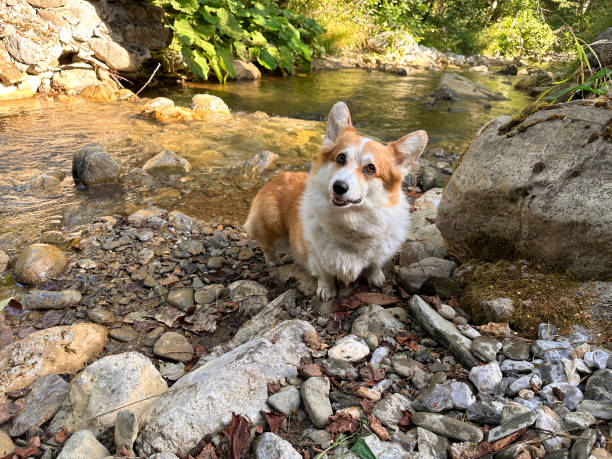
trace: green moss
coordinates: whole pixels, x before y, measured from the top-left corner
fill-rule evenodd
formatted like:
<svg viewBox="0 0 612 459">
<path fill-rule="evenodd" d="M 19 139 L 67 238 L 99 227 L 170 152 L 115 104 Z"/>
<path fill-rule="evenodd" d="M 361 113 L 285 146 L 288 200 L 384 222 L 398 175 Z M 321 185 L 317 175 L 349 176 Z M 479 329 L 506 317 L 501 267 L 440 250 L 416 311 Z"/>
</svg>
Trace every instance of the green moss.
<svg viewBox="0 0 612 459">
<path fill-rule="evenodd" d="M 593 301 L 594 296 L 590 291 L 590 287 L 585 287 L 577 282 L 572 276 L 551 271 L 522 261 L 514 263 L 505 260 L 494 263 L 473 264 L 470 269 L 461 270 L 465 287 L 460 302 L 461 306 L 472 314 L 475 320 L 481 323 L 507 321 L 512 329 L 528 335 L 536 335 L 539 322 L 554 323 L 563 331 L 567 331 L 573 323 L 589 327 L 590 321 L 587 309 Z M 481 306 L 481 302 L 503 297 L 512 299 L 515 309 L 512 315 L 504 317 L 493 317 L 490 312 Z"/>
</svg>

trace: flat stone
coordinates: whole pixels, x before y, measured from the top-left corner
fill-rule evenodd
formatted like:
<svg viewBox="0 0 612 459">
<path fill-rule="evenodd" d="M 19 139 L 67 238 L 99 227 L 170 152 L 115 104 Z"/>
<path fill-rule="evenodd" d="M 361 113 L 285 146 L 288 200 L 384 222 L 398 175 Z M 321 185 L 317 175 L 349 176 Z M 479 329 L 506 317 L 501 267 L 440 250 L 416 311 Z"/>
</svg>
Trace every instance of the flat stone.
<svg viewBox="0 0 612 459">
<path fill-rule="evenodd" d="M 454 381 L 450 383 L 450 391 L 453 408 L 459 410 L 463 411 L 468 409 L 476 400 L 470 388 L 466 383 Z"/>
<path fill-rule="evenodd" d="M 194 292 L 193 288 L 189 287 L 184 287 L 171 290 L 168 294 L 167 300 L 168 304 L 175 307 L 181 311 L 186 312 L 193 308 L 195 303 L 194 296 Z"/>
<path fill-rule="evenodd" d="M 112 329 L 109 333 L 111 338 L 121 342 L 130 342 L 134 341 L 139 338 L 139 334 L 132 327 L 126 326 L 120 326 L 122 327 Z"/>
<path fill-rule="evenodd" d="M 259 436 L 255 445 L 255 459 L 270 459 L 274 458 L 283 459 L 301 459 L 302 457 L 293 447 L 288 441 L 271 432 L 266 432 Z"/>
<path fill-rule="evenodd" d="M 355 368 L 352 364 L 346 361 L 330 358 L 318 361 L 323 365 L 327 375 L 338 378 L 343 379 L 355 380 L 358 376 L 357 370 Z"/>
<path fill-rule="evenodd" d="M 304 406 L 314 426 L 320 428 L 324 427 L 328 423 L 328 419 L 333 413 L 329 399 L 329 395 L 330 383 L 328 378 L 324 377 L 310 377 L 301 385 L 300 392 Z"/>
<path fill-rule="evenodd" d="M 402 332 L 405 328 L 404 324 L 397 319 L 387 310 L 377 305 L 370 305 L 366 307 L 368 311 L 360 315 L 354 320 L 352 328 L 352 333 L 357 336 L 364 338 L 372 334 L 376 335 L 380 339 L 390 336 L 392 337 Z"/>
<path fill-rule="evenodd" d="M 589 413 L 577 411 L 578 412 L 569 412 L 563 417 L 565 424 L 568 429 L 577 429 L 582 430 L 587 428 L 596 423 L 597 419 Z"/>
<path fill-rule="evenodd" d="M 148 226 L 156 228 L 160 228 L 168 222 L 163 218 L 166 214 L 166 211 L 164 209 L 154 208 L 148 208 L 146 209 L 141 209 L 135 212 L 128 216 L 128 223 L 135 226 Z"/>
<path fill-rule="evenodd" d="M 477 388 L 479 392 L 490 394 L 494 393 L 498 385 L 502 380 L 502 373 L 497 362 L 496 361 L 485 365 L 473 367 L 470 371 L 469 378 Z"/>
<path fill-rule="evenodd" d="M 490 443 L 505 437 L 524 428 L 528 427 L 535 423 L 537 416 L 537 412 L 531 411 L 515 417 L 509 421 L 489 431 L 488 437 L 487 441 Z"/>
<path fill-rule="evenodd" d="M 414 370 L 417 368 L 422 370 L 424 366 L 423 364 L 413 359 L 401 355 L 397 355 L 392 358 L 392 366 L 396 373 L 403 377 L 413 378 Z"/>
<path fill-rule="evenodd" d="M 399 275 L 399 280 L 403 287 L 407 289 L 410 293 L 418 293 L 425 284 L 430 285 L 436 290 L 440 289 L 440 293 L 447 291 L 444 286 L 449 280 L 453 270 L 457 265 L 453 262 L 442 258 L 429 257 L 405 267 L 400 268 Z"/>
<path fill-rule="evenodd" d="M 427 456 L 416 453 L 406 451 L 400 443 L 393 441 L 392 442 L 380 440 L 376 435 L 373 434 L 363 437 L 363 440 L 377 459 L 427 459 Z M 359 456 L 350 451 L 345 445 L 339 445 L 334 451 L 334 459 L 362 459 L 362 456 Z"/>
<path fill-rule="evenodd" d="M 58 459 L 103 459 L 110 456 L 110 452 L 100 443 L 90 431 L 86 430 L 82 430 L 73 434 L 66 442 L 57 458 Z"/>
<path fill-rule="evenodd" d="M 420 395 L 413 400 L 412 405 L 414 410 L 419 411 L 435 412 L 437 413 L 454 408 L 453 406 L 450 389 L 447 384 L 438 384 L 429 387 L 422 391 Z"/>
<path fill-rule="evenodd" d="M 612 420 L 612 401 L 605 401 L 583 400 L 576 409 L 576 411 L 585 412 L 593 416 L 598 419 Z"/>
<path fill-rule="evenodd" d="M 377 402 L 372 411 L 372 414 L 384 425 L 394 430 L 398 430 L 398 426 L 397 423 L 401 420 L 404 415 L 404 411 L 408 410 L 411 411 L 411 402 L 404 396 L 398 393 L 394 393 L 387 396 L 383 399 Z"/>
<path fill-rule="evenodd" d="M 227 291 L 225 287 L 221 284 L 212 284 L 206 286 L 202 289 L 196 290 L 194 294 L 194 299 L 196 303 L 201 304 L 211 304 L 220 299 L 225 295 Z"/>
<path fill-rule="evenodd" d="M 492 425 L 499 425 L 501 421 L 501 414 L 506 402 L 498 399 L 492 399 L 488 398 L 477 401 L 469 406 L 466 412 L 467 420 L 476 423 L 484 423 Z"/>
<path fill-rule="evenodd" d="M 563 365 L 561 362 L 542 362 L 538 368 L 540 374 L 545 385 L 557 382 L 565 382 L 567 379 Z"/>
<path fill-rule="evenodd" d="M 535 425 L 538 429 L 544 429 L 538 434 L 541 438 L 545 438 L 542 443 L 547 452 L 551 452 L 568 445 L 569 441 L 559 436 L 551 436 L 551 434 L 562 433 L 564 429 L 561 418 L 552 410 L 546 406 L 542 406 L 537 409 L 537 417 Z"/>
<path fill-rule="evenodd" d="M 569 458 L 572 459 L 579 459 L 584 458 L 589 456 L 592 449 L 598 437 L 598 432 L 593 429 L 586 429 L 574 443 L 571 448 Z"/>
<path fill-rule="evenodd" d="M 135 54 L 109 38 L 104 37 L 102 38 L 93 38 L 87 42 L 96 57 L 106 63 L 111 69 L 122 71 L 134 71 L 139 67 L 140 63 Z"/>
<path fill-rule="evenodd" d="M 27 387 L 40 377 L 51 374 L 73 374 L 84 367 L 88 361 L 98 356 L 102 351 L 107 341 L 107 330 L 99 325 L 87 323 L 80 323 L 70 326 L 54 327 L 34 332 L 22 340 L 9 344 L 0 350 L 0 404 L 5 400 L 3 394 L 10 391 Z"/>
<path fill-rule="evenodd" d="M 170 381 L 175 381 L 181 378 L 185 373 L 185 364 L 181 362 L 169 362 L 159 361 L 159 369 L 161 376 Z"/>
<path fill-rule="evenodd" d="M 535 357 L 544 359 L 545 361 L 553 363 L 561 362 L 561 358 L 569 358 L 573 349 L 570 343 L 565 341 L 537 340 L 530 347 Z"/>
<path fill-rule="evenodd" d="M 515 402 L 511 402 L 504 406 L 501 413 L 500 425 L 506 424 L 514 418 L 533 411 L 529 408 L 520 404 Z"/>
<path fill-rule="evenodd" d="M 146 172 L 158 172 L 162 171 L 169 172 L 176 171 L 187 172 L 191 172 L 191 165 L 189 161 L 173 152 L 169 150 L 163 150 L 147 161 L 142 167 Z"/>
<path fill-rule="evenodd" d="M 85 428 L 95 432 L 101 433 L 115 425 L 118 409 L 102 416 L 100 414 L 123 407 L 137 401 L 140 402 L 130 406 L 130 410 L 139 418 L 155 403 L 157 399 L 144 400 L 164 393 L 167 389 L 167 384 L 148 358 L 136 352 L 128 352 L 121 354 L 107 356 L 91 364 L 72 381 L 69 396 L 60 410 L 52 420 L 49 426 L 49 432 L 59 432 L 63 427 L 70 433 Z"/>
<path fill-rule="evenodd" d="M 68 306 L 76 306 L 80 304 L 81 298 L 80 292 L 73 290 L 53 291 L 31 290 L 21 298 L 22 305 L 28 309 L 62 309 Z"/>
<path fill-rule="evenodd" d="M 608 369 L 604 369 L 594 372 L 587 381 L 585 393 L 584 395 L 586 399 L 595 400 L 601 400 L 612 401 L 612 370 Z"/>
<path fill-rule="evenodd" d="M 369 355 L 370 351 L 369 347 L 363 339 L 353 335 L 348 335 L 337 341 L 337 343 L 328 352 L 328 356 L 333 359 L 353 362 L 361 360 Z"/>
<path fill-rule="evenodd" d="M 418 449 L 420 453 L 429 457 L 437 459 L 447 459 L 447 450 L 449 446 L 449 440 L 444 436 L 440 436 L 426 429 L 417 426 Z"/>
<path fill-rule="evenodd" d="M 195 352 L 193 347 L 185 337 L 179 333 L 173 332 L 166 332 L 158 339 L 153 348 L 153 352 L 156 356 L 176 361 L 189 362 L 193 357 Z"/>
<path fill-rule="evenodd" d="M 513 396 L 517 394 L 520 390 L 525 389 L 530 389 L 534 386 L 538 388 L 542 388 L 542 381 L 539 375 L 535 373 L 533 373 L 520 377 L 508 385 L 506 392 L 508 395 Z"/>
<path fill-rule="evenodd" d="M 483 432 L 475 425 L 446 416 L 432 413 L 417 412 L 412 414 L 411 419 L 413 424 L 438 434 L 446 437 L 463 441 L 480 442 L 483 438 Z"/>
<path fill-rule="evenodd" d="M 278 392 L 269 396 L 267 402 L 272 408 L 288 416 L 289 416 L 301 406 L 301 400 L 300 391 L 294 386 L 290 385 L 285 387 Z"/>
<path fill-rule="evenodd" d="M 481 360 L 485 362 L 489 362 L 495 360 L 498 351 L 502 348 L 502 344 L 495 339 L 489 336 L 478 336 L 473 339 L 471 348 L 471 352 L 477 357 Z"/>
<path fill-rule="evenodd" d="M 520 361 L 507 359 L 502 362 L 500 369 L 503 374 L 528 373 L 533 371 L 534 367 L 533 363 L 524 360 Z"/>
<path fill-rule="evenodd" d="M 581 391 L 574 385 L 564 382 L 559 382 L 555 383 L 552 383 L 544 387 L 540 393 L 540 396 L 549 403 L 554 402 L 558 397 L 567 408 L 573 411 L 576 409 L 584 397 Z"/>
<path fill-rule="evenodd" d="M 462 334 L 468 338 L 473 340 L 476 337 L 481 336 L 481 333 L 477 330 L 467 324 L 458 324 L 457 327 Z"/>
<path fill-rule="evenodd" d="M 30 391 L 26 396 L 23 411 L 13 419 L 9 432 L 10 436 L 17 437 L 22 435 L 31 429 L 39 427 L 53 417 L 68 395 L 69 391 L 69 384 L 55 374 L 50 374 L 39 378 L 32 384 Z"/>
<path fill-rule="evenodd" d="M 263 285 L 251 280 L 240 280 L 234 282 L 228 286 L 230 300 L 234 301 L 240 305 L 240 312 L 247 315 L 254 315 L 261 311 L 268 302 L 267 296 L 269 291 Z"/>
<path fill-rule="evenodd" d="M 16 260 L 14 271 L 18 281 L 27 285 L 37 285 L 42 283 L 55 277 L 63 271 L 67 264 L 67 258 L 59 248 L 46 244 L 36 243 L 26 247 Z"/>
<path fill-rule="evenodd" d="M 241 414 L 255 424 L 265 422 L 260 412 L 270 410 L 267 404 L 268 394 L 267 382 L 297 377 L 297 368 L 302 358 L 310 356 L 308 348 L 301 338 L 306 330 L 314 331 L 314 327 L 303 321 L 294 320 L 282 323 L 262 336 L 249 341 L 218 357 L 210 359 L 185 375 L 172 386 L 173 390 L 156 399 L 153 407 L 141 421 L 141 431 L 137 440 L 137 453 L 147 455 L 164 451 L 176 451 L 183 455 L 197 445 L 203 436 L 217 434 L 231 422 L 232 413 Z"/>
</svg>

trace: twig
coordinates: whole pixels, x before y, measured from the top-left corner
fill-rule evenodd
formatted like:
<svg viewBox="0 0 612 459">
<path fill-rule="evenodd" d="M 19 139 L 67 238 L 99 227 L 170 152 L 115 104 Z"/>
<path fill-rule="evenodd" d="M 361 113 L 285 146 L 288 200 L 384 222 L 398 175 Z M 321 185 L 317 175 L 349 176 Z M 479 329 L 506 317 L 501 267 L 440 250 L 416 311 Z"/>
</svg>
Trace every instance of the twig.
<svg viewBox="0 0 612 459">
<path fill-rule="evenodd" d="M 160 67 L 162 63 L 158 63 L 157 66 L 149 78 L 146 82 L 146 83 L 134 94 L 139 95 L 145 87 L 149 84 Z"/>
</svg>

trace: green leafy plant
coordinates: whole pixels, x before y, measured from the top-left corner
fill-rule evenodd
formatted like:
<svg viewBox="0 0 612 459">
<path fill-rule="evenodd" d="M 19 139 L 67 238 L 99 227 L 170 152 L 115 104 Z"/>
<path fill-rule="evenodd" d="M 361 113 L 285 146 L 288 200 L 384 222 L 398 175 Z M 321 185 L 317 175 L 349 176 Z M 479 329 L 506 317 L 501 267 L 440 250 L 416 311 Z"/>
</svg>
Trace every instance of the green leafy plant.
<svg viewBox="0 0 612 459">
<path fill-rule="evenodd" d="M 319 43 L 319 37 L 325 30 L 314 20 L 281 8 L 268 1 L 210 0 L 155 0 L 152 2 L 165 10 L 164 23 L 172 30 L 180 45 L 183 58 L 193 73 L 203 79 L 207 79 L 212 71 L 220 83 L 224 83 L 229 76 L 235 77 L 235 70 L 231 60 L 235 57 L 245 60 L 254 59 L 263 67 L 269 70 L 279 69 L 284 73 L 294 73 L 296 66 L 309 71 L 312 57 L 325 52 Z"/>
<path fill-rule="evenodd" d="M 356 431 L 348 435 L 344 433 L 339 434 L 335 441 L 327 448 L 316 456 L 314 459 L 320 459 L 324 457 L 326 453 L 342 445 L 349 447 L 350 451 L 362 459 L 376 459 L 376 457 L 370 448 L 364 440 L 362 436 L 362 429 L 364 425 L 368 425 L 367 419 L 361 417 L 360 422 L 360 428 Z"/>
<path fill-rule="evenodd" d="M 543 98 L 555 102 L 560 100 L 569 101 L 578 95 L 591 94 L 598 96 L 607 95 L 612 84 L 612 69 L 602 66 L 597 55 L 593 50 L 589 44 L 575 36 L 571 28 L 567 35 L 571 35 L 576 55 L 576 62 L 571 71 L 570 76 L 559 81 L 553 82 L 553 86 L 545 91 L 538 97 L 538 101 Z M 594 69 L 591 64 L 587 50 L 598 64 Z"/>
</svg>

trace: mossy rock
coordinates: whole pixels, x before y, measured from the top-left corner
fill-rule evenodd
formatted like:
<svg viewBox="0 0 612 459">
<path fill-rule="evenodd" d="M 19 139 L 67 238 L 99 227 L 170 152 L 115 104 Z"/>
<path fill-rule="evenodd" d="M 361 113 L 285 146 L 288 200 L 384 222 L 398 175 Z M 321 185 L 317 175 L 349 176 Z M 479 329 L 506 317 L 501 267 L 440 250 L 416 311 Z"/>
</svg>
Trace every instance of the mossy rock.
<svg viewBox="0 0 612 459">
<path fill-rule="evenodd" d="M 525 261 L 512 262 L 504 260 L 493 263 L 479 263 L 472 261 L 457 269 L 454 277 L 457 284 L 465 286 L 459 302 L 461 307 L 468 311 L 478 323 L 497 322 L 508 322 L 512 329 L 530 336 L 536 336 L 539 323 L 552 323 L 558 326 L 560 330 L 567 331 L 575 324 L 590 327 L 598 327 L 591 321 L 588 311 L 594 300 L 591 285 L 579 282 L 570 275 L 555 272 Z M 495 315 L 482 303 L 501 298 L 508 298 L 512 300 L 514 309 L 510 314 Z"/>
</svg>

